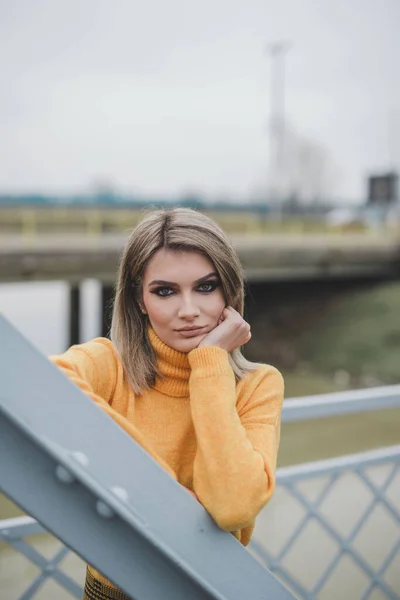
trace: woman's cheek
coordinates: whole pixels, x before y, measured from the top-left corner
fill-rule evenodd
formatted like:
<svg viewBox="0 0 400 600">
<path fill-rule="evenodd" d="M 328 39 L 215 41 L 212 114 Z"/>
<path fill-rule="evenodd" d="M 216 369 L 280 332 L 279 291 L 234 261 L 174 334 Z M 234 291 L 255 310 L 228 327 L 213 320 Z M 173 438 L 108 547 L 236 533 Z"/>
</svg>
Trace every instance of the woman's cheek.
<svg viewBox="0 0 400 600">
<path fill-rule="evenodd" d="M 222 294 L 219 294 L 212 298 L 212 302 L 210 304 L 210 308 L 215 316 L 218 321 L 225 307 L 226 303 L 224 298 Z"/>
<path fill-rule="evenodd" d="M 173 314 L 173 307 L 171 302 L 166 302 L 160 305 L 153 307 L 152 315 L 153 313 L 153 319 L 159 322 L 165 323 L 169 321 L 169 320 Z"/>
</svg>

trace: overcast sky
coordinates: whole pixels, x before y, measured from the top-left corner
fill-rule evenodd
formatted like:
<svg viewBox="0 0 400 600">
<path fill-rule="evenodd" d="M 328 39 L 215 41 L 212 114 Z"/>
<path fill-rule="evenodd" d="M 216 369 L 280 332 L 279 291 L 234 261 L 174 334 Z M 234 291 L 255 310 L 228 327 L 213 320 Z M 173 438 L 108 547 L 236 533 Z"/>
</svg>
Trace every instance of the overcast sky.
<svg viewBox="0 0 400 600">
<path fill-rule="evenodd" d="M 286 58 L 286 119 L 292 130 L 322 147 L 335 174 L 330 195 L 356 199 L 364 195 L 366 173 L 400 165 L 400 0 L 102 0 L 0 0 L 0 191 L 87 191 L 98 181 L 108 181 L 124 192 L 169 195 L 195 189 L 213 196 L 245 197 L 267 185 L 269 93 L 269 61 L 265 45 L 275 40 L 287 40 L 292 44 Z"/>
</svg>

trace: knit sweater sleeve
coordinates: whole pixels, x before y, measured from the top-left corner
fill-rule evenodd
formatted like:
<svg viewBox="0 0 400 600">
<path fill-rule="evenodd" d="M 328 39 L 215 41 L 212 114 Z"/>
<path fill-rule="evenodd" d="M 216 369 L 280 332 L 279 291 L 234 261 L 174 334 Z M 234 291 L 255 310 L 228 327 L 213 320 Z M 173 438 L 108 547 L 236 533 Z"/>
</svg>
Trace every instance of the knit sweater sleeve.
<svg viewBox="0 0 400 600">
<path fill-rule="evenodd" d="M 275 488 L 275 474 L 280 434 L 280 420 L 283 397 L 283 378 L 276 369 L 265 365 L 247 377 L 237 401 L 236 378 L 229 363 L 227 352 L 217 347 L 203 347 L 189 353 L 191 372 L 189 384 L 192 416 L 197 440 L 197 450 L 194 465 L 193 485 L 198 498 L 221 528 L 228 531 L 242 530 L 243 535 L 249 537 L 257 514 L 270 498 Z"/>
<path fill-rule="evenodd" d="M 108 340 L 99 338 L 90 342 L 73 346 L 63 354 L 48 357 L 62 372 L 86 394 L 123 429 L 175 479 L 177 479 L 176 475 L 167 462 L 158 455 L 141 431 L 130 422 L 126 417 L 111 406 L 119 370 L 119 376 L 122 377 L 122 366 L 117 359 L 115 353 L 111 348 Z"/>
</svg>

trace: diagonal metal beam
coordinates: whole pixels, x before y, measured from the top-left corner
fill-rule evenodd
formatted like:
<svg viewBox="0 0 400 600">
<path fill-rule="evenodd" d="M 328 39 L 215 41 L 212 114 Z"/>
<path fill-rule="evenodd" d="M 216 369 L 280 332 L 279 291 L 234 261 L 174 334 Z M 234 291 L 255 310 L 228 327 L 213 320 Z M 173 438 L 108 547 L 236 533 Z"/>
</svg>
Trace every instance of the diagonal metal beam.
<svg viewBox="0 0 400 600">
<path fill-rule="evenodd" d="M 203 508 L 115 423 L 53 365 L 26 341 L 5 319 L 0 316 L 0 364 L 2 368 L 0 394 L 0 480 L 3 492 L 44 525 L 52 533 L 136 600 L 207 600 L 263 600 L 269 597 L 279 600 L 292 600 L 293 596 L 286 588 L 229 534 L 220 530 Z"/>
</svg>

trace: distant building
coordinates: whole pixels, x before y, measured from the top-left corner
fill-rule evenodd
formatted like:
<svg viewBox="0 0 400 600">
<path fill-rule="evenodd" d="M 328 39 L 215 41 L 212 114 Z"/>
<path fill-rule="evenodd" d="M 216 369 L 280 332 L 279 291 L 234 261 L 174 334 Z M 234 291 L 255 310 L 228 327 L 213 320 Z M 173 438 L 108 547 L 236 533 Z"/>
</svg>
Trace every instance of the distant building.
<svg viewBox="0 0 400 600">
<path fill-rule="evenodd" d="M 395 227 L 400 224 L 400 200 L 399 175 L 395 172 L 388 172 L 383 174 L 368 176 L 367 185 L 367 199 L 365 212 L 368 223 L 372 226 L 387 225 Z"/>
<path fill-rule="evenodd" d="M 369 176 L 368 181 L 368 193 L 367 206 L 371 206 L 371 205 L 388 208 L 393 205 L 399 203 L 399 178 L 397 173 L 393 172 L 390 172 L 385 174 Z"/>
<path fill-rule="evenodd" d="M 396 172 L 389 172 L 381 174 L 369 176 L 367 180 L 367 198 L 364 204 L 353 206 L 346 206 L 338 207 L 328 212 L 325 219 L 328 226 L 335 228 L 351 228 L 364 227 L 375 229 L 379 229 L 387 226 L 395 228 L 400 227 L 400 199 L 399 176 Z"/>
</svg>

